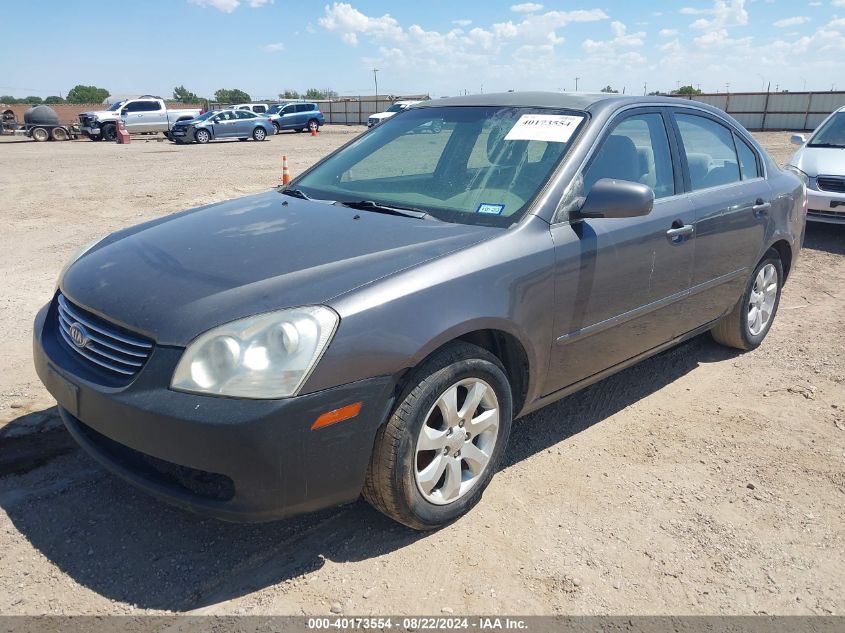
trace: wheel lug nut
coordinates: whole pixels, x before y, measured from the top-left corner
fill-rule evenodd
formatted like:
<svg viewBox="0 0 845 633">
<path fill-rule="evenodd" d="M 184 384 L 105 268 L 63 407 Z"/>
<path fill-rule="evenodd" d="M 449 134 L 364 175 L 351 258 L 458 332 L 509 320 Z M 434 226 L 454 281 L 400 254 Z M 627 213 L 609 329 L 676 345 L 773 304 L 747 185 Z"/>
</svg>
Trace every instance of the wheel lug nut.
<svg viewBox="0 0 845 633">
<path fill-rule="evenodd" d="M 443 454 L 448 455 L 450 448 L 449 447 L 445 447 L 443 450 Z"/>
<path fill-rule="evenodd" d="M 455 453 L 455 457 L 457 458 L 461 456 L 461 451 L 459 450 Z"/>
</svg>

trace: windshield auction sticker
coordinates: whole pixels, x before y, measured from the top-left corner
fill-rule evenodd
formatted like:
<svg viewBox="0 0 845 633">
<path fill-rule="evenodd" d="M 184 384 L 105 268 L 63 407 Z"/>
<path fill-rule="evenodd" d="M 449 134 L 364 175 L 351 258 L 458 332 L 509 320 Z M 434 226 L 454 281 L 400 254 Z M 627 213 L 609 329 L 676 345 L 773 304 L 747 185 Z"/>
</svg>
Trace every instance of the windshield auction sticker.
<svg viewBox="0 0 845 633">
<path fill-rule="evenodd" d="M 526 114 L 521 116 L 505 137 L 504 140 L 529 140 L 566 143 L 584 118 L 579 116 L 562 115 Z"/>
</svg>

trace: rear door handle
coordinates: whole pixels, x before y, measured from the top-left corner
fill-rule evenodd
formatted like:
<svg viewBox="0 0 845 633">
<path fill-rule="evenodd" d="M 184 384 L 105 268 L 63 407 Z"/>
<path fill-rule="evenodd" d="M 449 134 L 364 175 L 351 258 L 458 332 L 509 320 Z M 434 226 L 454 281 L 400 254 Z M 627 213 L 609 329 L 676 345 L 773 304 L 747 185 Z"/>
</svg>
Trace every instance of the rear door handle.
<svg viewBox="0 0 845 633">
<path fill-rule="evenodd" d="M 684 237 L 692 235 L 694 232 L 694 225 L 684 225 L 679 227 L 669 229 L 666 233 L 667 237 L 671 241 L 680 241 Z"/>
<path fill-rule="evenodd" d="M 771 203 L 765 201 L 761 198 L 758 198 L 752 208 L 755 216 L 760 217 L 766 215 L 771 208 Z"/>
</svg>

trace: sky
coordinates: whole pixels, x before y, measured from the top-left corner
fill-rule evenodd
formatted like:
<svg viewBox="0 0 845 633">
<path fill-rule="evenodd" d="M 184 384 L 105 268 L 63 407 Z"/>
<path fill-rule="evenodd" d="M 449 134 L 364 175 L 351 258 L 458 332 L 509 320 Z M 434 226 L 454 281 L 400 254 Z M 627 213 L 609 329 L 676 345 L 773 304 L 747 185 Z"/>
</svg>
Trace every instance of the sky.
<svg viewBox="0 0 845 633">
<path fill-rule="evenodd" d="M 330 88 L 343 95 L 373 95 L 375 67 L 380 95 L 428 94 L 435 96 L 514 90 L 576 90 L 595 91 L 607 85 L 634 95 L 692 85 L 708 92 L 775 90 L 845 90 L 845 0 L 594 0 L 527 2 L 488 0 L 429 0 L 410 2 L 271 0 L 145 0 L 138 2 L 42 0 L 37 6 L 51 18 L 34 21 L 30 2 L 5 2 L 0 53 L 0 93 L 17 97 L 63 95 L 76 84 L 97 85 L 116 95 L 148 93 L 170 97 L 174 86 L 181 85 L 204 97 L 221 88 L 241 88 L 255 100 L 275 98 L 284 89 Z"/>
</svg>

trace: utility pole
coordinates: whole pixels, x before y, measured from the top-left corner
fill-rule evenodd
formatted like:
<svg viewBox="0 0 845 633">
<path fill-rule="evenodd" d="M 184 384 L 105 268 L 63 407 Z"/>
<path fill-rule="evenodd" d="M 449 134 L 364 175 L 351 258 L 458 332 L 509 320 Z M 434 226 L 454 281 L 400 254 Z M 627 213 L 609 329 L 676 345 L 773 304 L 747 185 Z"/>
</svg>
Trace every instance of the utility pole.
<svg viewBox="0 0 845 633">
<path fill-rule="evenodd" d="M 375 91 L 375 96 L 378 97 L 378 87 L 377 74 L 379 71 L 379 69 L 375 68 L 373 70 L 374 77 Z"/>
<path fill-rule="evenodd" d="M 578 83 L 580 79 L 580 77 L 575 77 L 575 90 L 577 93 L 578 89 Z"/>
</svg>

